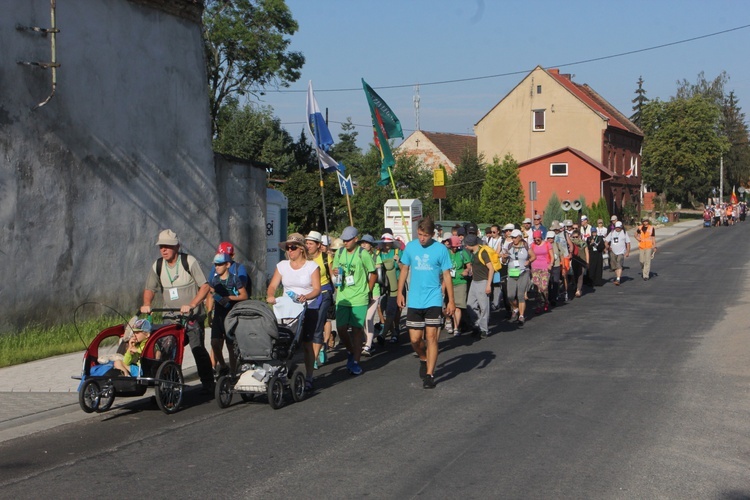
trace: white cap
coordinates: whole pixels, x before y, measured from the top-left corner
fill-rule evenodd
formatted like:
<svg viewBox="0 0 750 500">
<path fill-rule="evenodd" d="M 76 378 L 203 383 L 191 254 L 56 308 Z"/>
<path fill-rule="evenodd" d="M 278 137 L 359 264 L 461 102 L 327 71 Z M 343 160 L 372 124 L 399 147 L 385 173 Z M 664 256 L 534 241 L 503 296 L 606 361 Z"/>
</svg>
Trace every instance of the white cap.
<svg viewBox="0 0 750 500">
<path fill-rule="evenodd" d="M 554 231 L 549 231 L 546 233 L 546 237 L 545 239 L 555 238 L 556 234 L 555 235 Z"/>
<path fill-rule="evenodd" d="M 522 236 L 523 233 L 519 230 L 518 229 L 514 229 L 511 233 L 511 237 L 515 237 Z"/>
<path fill-rule="evenodd" d="M 502 227 L 503 232 L 504 231 L 509 230 L 511 231 L 515 229 L 515 225 L 511 223 L 509 223 Z"/>
<path fill-rule="evenodd" d="M 526 224 L 527 223 L 532 223 L 532 220 L 529 218 L 525 218 L 522 223 Z"/>
<path fill-rule="evenodd" d="M 623 227 L 623 226 L 622 222 L 618 221 L 615 224 L 615 226 L 616 228 L 621 227 L 619 228 Z"/>
<path fill-rule="evenodd" d="M 588 220 L 588 217 L 586 215 L 582 215 L 581 218 L 581 220 Z"/>
</svg>

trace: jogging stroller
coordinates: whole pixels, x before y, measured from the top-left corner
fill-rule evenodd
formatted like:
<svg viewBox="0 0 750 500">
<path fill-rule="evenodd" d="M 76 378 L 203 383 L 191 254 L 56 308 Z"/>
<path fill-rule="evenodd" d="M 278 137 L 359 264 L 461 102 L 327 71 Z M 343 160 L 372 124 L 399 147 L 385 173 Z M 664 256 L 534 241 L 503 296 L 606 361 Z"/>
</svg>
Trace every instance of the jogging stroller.
<svg viewBox="0 0 750 500">
<path fill-rule="evenodd" d="M 220 408 L 227 408 L 231 403 L 233 394 L 238 393 L 245 402 L 249 402 L 258 394 L 266 394 L 270 405 L 274 409 L 280 409 L 284 404 L 285 390 L 291 389 L 292 398 L 297 403 L 305 398 L 305 374 L 302 368 L 296 368 L 293 359 L 300 341 L 306 306 L 295 302 L 284 294 L 278 298 L 273 310 L 264 302 L 252 300 L 243 301 L 234 306 L 225 320 L 226 337 L 233 342 L 237 358 L 235 372 L 221 377 L 217 380 L 215 398 Z"/>
</svg>

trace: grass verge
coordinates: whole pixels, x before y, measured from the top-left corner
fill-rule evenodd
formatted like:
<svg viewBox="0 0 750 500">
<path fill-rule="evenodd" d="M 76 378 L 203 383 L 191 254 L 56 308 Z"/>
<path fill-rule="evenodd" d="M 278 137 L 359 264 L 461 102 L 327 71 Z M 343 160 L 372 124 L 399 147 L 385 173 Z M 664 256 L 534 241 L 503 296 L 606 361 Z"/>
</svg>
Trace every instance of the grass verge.
<svg viewBox="0 0 750 500">
<path fill-rule="evenodd" d="M 110 326 L 123 322 L 121 318 L 109 317 L 101 317 L 96 319 L 84 321 L 78 325 L 78 332 L 73 324 L 65 324 L 52 327 L 45 327 L 34 325 L 29 326 L 17 333 L 0 335 L 0 367 L 10 366 L 48 357 L 74 352 L 83 351 L 93 338 L 102 330 Z"/>
</svg>

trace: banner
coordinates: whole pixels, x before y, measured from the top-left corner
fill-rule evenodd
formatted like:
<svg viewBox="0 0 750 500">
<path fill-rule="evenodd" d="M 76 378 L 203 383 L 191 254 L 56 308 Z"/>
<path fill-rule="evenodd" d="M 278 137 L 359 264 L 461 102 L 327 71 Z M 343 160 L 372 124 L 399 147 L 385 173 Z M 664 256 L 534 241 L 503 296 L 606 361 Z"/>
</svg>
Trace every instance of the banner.
<svg viewBox="0 0 750 500">
<path fill-rule="evenodd" d="M 383 185 L 387 185 L 390 177 L 388 169 L 396 164 L 393 157 L 388 140 L 395 137 L 403 138 L 403 133 L 400 122 L 395 114 L 380 96 L 362 79 L 363 88 L 366 96 L 371 113 L 375 146 L 379 149 L 381 156 L 381 178 L 378 184 Z"/>
</svg>

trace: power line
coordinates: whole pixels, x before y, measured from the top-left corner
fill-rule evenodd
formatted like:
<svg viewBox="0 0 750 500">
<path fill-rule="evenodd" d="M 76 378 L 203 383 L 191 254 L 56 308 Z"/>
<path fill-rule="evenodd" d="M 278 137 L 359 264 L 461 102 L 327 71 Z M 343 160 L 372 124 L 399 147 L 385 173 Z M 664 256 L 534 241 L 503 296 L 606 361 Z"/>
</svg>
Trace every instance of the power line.
<svg viewBox="0 0 750 500">
<path fill-rule="evenodd" d="M 626 56 L 664 48 L 703 39 L 721 35 L 740 30 L 750 28 L 750 24 L 740 26 L 707 34 L 639 49 L 593 58 L 561 64 L 549 65 L 546 67 L 559 68 L 583 64 Z M 528 73 L 534 68 L 498 74 L 430 82 L 424 83 L 420 81 L 419 86 L 427 86 L 442 85 L 497 78 Z M 341 92 L 362 91 L 361 87 L 354 88 L 322 89 L 315 89 L 315 93 L 328 92 Z M 415 83 L 403 84 L 385 86 L 374 86 L 373 89 L 395 89 L 400 88 L 413 87 Z M 307 90 L 293 90 L 267 89 L 263 92 L 288 93 L 300 93 L 307 92 Z"/>
</svg>

